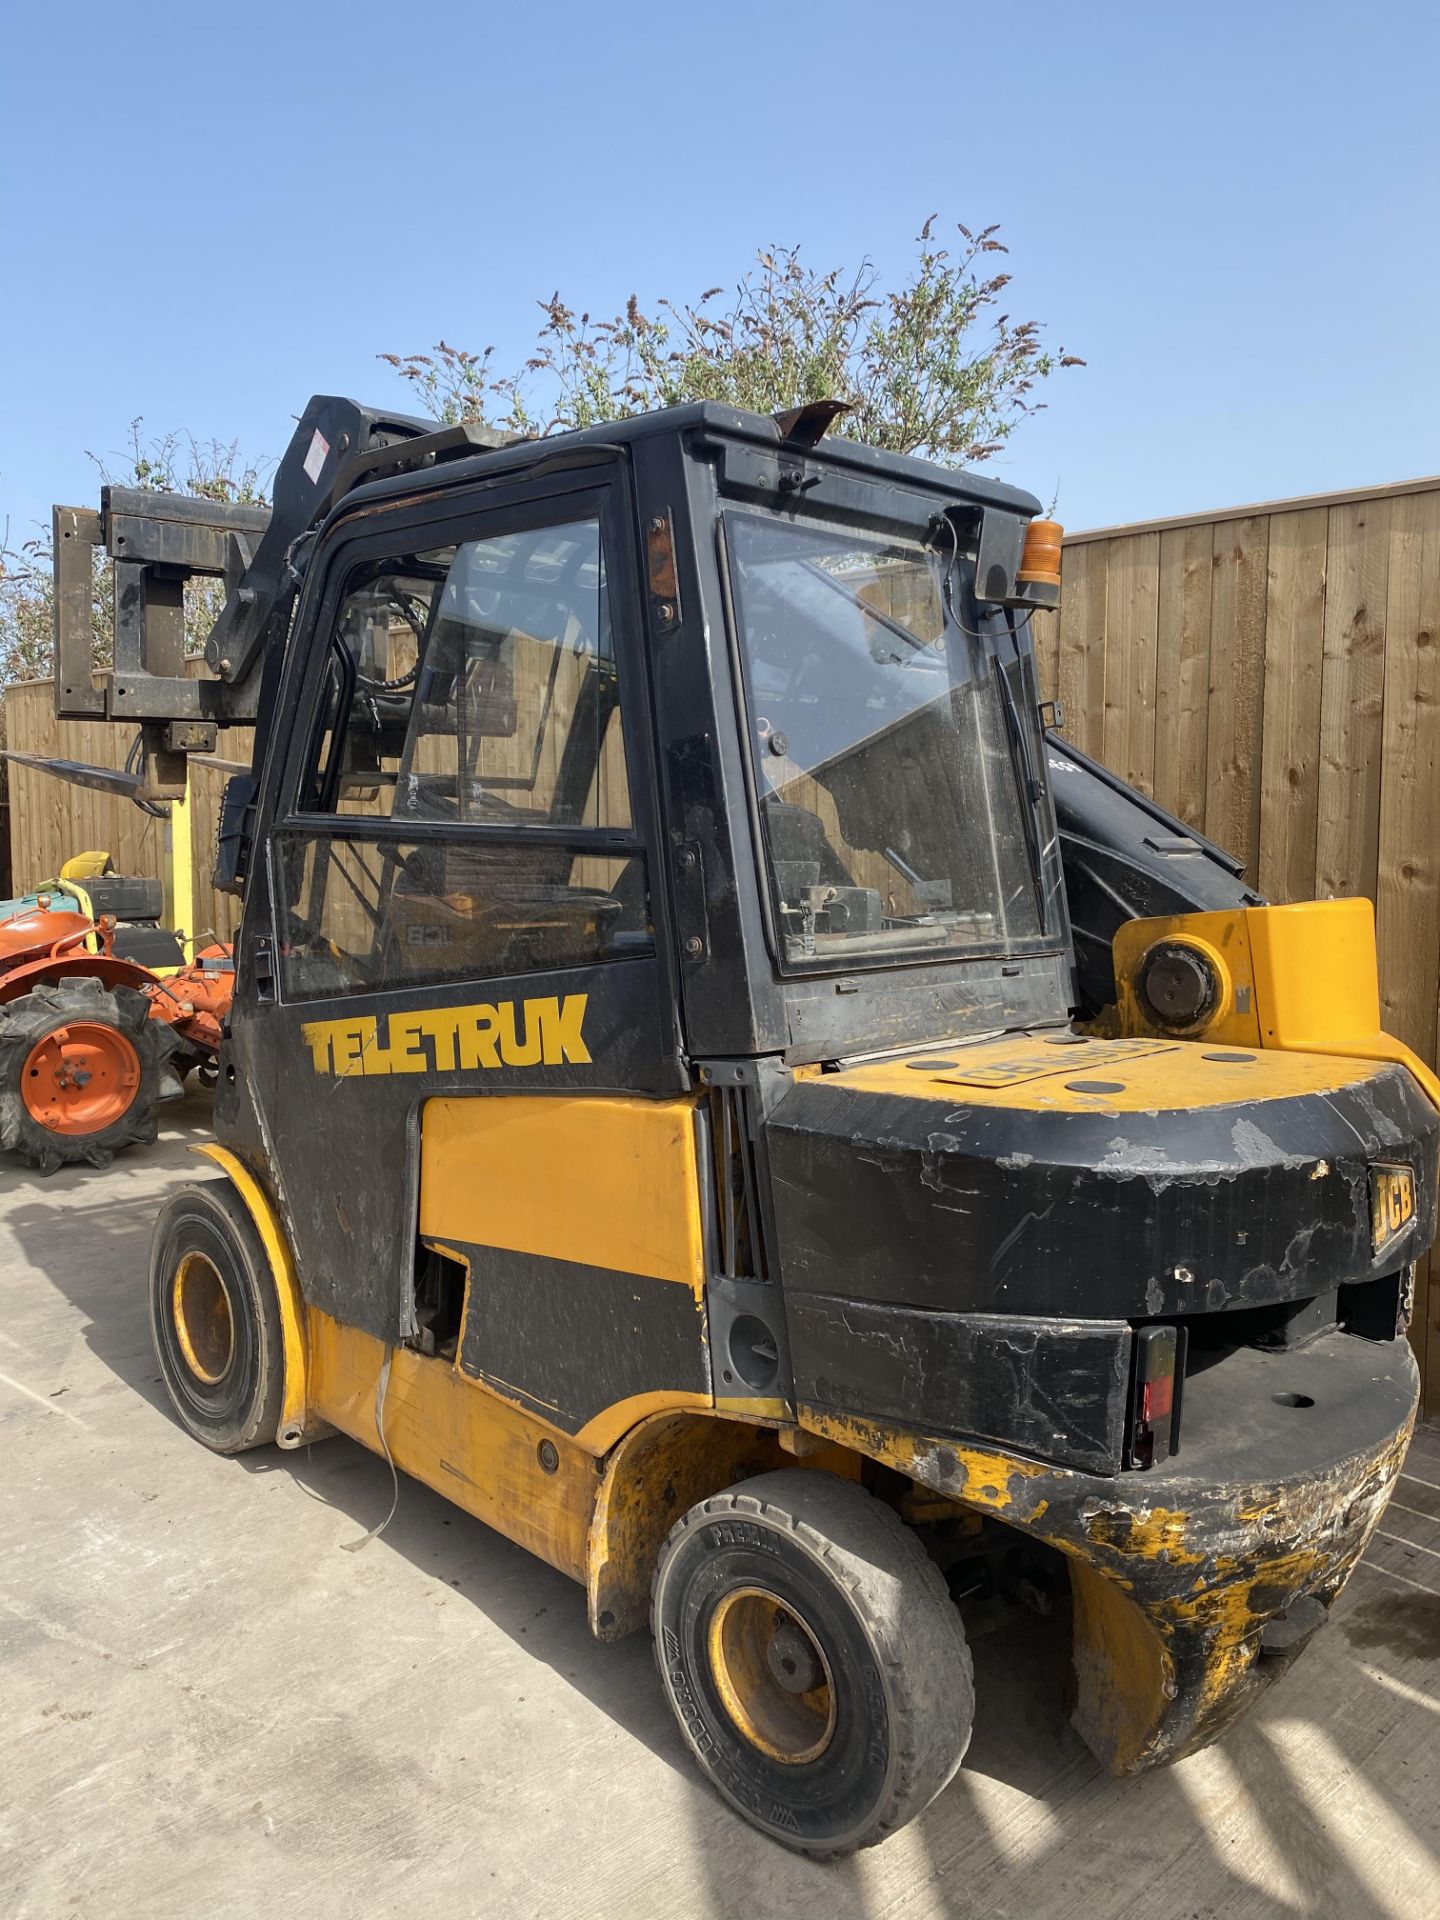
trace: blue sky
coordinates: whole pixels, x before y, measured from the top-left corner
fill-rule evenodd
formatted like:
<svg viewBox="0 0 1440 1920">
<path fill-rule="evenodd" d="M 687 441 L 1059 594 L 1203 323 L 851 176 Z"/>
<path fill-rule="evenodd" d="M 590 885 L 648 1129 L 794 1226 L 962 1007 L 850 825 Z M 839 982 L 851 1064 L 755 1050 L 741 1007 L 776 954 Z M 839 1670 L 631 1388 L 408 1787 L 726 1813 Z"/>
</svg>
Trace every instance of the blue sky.
<svg viewBox="0 0 1440 1920">
<path fill-rule="evenodd" d="M 1035 489 L 1075 528 L 1411 477 L 1439 469 L 1435 110 L 1440 10 L 1422 4 L 996 5 L 727 0 L 722 4 L 305 4 L 98 6 L 10 8 L 0 73 L 0 519 L 14 539 L 47 518 L 50 501 L 89 502 L 98 478 L 85 453 L 122 450 L 131 418 L 277 456 L 307 395 L 324 389 L 403 406 L 399 382 L 374 356 L 450 340 L 518 360 L 533 338 L 536 300 L 555 291 L 598 312 L 737 279 L 762 243 L 800 241 L 817 265 L 874 260 L 898 275 L 924 216 L 1000 226 L 1012 252 L 1011 306 L 1089 364 L 1050 383 L 1048 412 L 1019 429 L 995 471 Z"/>
</svg>

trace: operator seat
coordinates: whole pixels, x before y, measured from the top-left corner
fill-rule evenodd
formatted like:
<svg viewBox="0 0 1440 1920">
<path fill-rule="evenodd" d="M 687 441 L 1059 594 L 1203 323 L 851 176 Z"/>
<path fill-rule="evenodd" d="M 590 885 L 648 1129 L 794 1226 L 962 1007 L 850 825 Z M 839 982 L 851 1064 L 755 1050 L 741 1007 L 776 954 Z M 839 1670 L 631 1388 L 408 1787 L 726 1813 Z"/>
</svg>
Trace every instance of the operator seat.
<svg viewBox="0 0 1440 1920">
<path fill-rule="evenodd" d="M 853 880 L 829 840 L 824 823 L 815 811 L 792 802 L 782 801 L 772 794 L 764 797 L 762 804 L 768 829 L 770 849 L 780 893 L 785 900 L 798 899 L 801 888 L 808 885 L 852 886 Z"/>
</svg>

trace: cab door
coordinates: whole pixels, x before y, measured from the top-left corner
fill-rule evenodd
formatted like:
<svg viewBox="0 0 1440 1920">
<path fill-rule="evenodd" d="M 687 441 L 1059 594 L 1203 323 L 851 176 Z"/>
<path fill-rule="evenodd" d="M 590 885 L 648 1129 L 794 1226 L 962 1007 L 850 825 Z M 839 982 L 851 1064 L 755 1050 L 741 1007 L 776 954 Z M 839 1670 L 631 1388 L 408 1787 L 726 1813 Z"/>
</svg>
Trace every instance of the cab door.
<svg viewBox="0 0 1440 1920">
<path fill-rule="evenodd" d="M 652 1386 L 704 1386 L 695 1301 L 700 1287 L 694 1125 L 653 899 L 654 795 L 626 477 L 618 466 L 597 484 L 594 470 L 359 513 L 335 529 L 301 612 L 265 780 L 259 860 L 247 903 L 232 1040 L 231 1125 L 277 1187 L 307 1301 L 387 1342 L 416 1334 L 415 1289 L 430 1245 L 468 1269 L 461 1363 L 579 1426 L 615 1382 L 556 1381 L 554 1364 L 509 1331 L 543 1313 L 580 1348 L 635 1281 L 654 1282 L 659 1334 L 640 1369 Z M 648 1166 L 674 1204 L 653 1233 L 634 1232 L 617 1199 L 598 1207 L 592 1180 L 576 1176 L 590 1117 L 608 1169 Z M 617 1383 L 637 1392 L 632 1352 Z"/>
</svg>

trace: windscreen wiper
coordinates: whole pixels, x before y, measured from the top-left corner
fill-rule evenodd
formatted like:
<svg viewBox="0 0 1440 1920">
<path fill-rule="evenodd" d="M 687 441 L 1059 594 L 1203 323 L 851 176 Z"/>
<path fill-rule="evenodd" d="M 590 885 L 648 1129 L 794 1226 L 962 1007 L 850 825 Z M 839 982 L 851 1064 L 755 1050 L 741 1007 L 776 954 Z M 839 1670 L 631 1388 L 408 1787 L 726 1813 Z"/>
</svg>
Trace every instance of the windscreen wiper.
<svg viewBox="0 0 1440 1920">
<path fill-rule="evenodd" d="M 1012 754 L 1021 778 L 1030 817 L 1030 829 L 1025 835 L 1027 851 L 1038 895 L 1043 892 L 1039 842 L 1039 806 L 1043 788 L 1037 775 L 1031 747 L 1007 672 L 998 652 L 992 650 L 992 664 L 998 683 L 1012 743 Z M 1008 623 L 1018 662 L 1019 649 L 1014 636 L 1013 623 Z"/>
</svg>

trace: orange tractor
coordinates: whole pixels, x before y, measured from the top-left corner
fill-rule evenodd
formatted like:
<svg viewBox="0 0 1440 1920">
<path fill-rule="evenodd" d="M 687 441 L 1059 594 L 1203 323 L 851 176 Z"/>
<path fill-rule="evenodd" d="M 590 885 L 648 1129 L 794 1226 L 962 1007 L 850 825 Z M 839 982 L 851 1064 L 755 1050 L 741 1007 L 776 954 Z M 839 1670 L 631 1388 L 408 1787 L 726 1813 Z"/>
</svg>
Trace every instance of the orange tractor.
<svg viewBox="0 0 1440 1920">
<path fill-rule="evenodd" d="M 104 1167 L 119 1148 L 155 1139 L 159 1103 L 180 1096 L 188 1070 L 211 1074 L 233 988 L 233 963 L 228 946 L 206 946 L 187 965 L 177 936 L 143 919 L 122 923 L 101 904 L 107 891 L 100 877 L 84 880 L 66 879 L 14 903 L 0 923 L 0 1147 L 17 1152 L 45 1174 L 76 1161 Z M 114 887 L 134 890 L 154 883 L 117 880 Z"/>
</svg>

